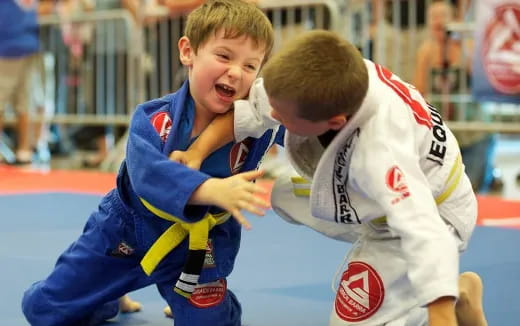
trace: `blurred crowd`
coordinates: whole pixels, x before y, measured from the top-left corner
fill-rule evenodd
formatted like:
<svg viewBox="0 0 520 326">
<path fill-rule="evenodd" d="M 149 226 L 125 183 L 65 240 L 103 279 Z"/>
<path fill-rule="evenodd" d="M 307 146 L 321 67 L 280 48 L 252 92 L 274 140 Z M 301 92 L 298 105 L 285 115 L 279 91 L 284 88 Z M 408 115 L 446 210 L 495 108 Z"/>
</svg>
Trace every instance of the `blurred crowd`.
<svg viewBox="0 0 520 326">
<path fill-rule="evenodd" d="M 48 165 L 52 154 L 69 153 L 75 148 L 86 148 L 90 154 L 80 160 L 83 167 L 99 167 L 113 149 L 117 139 L 124 135 L 125 127 L 100 124 L 64 126 L 48 124 L 58 106 L 55 85 L 61 85 L 53 80 L 63 78 L 67 93 L 75 92 L 78 102 L 87 102 L 85 110 L 95 112 L 115 112 L 113 99 L 103 104 L 88 102 L 92 95 L 103 91 L 110 97 L 112 92 L 119 92 L 117 105 L 123 106 L 123 112 L 130 112 L 127 89 L 119 89 L 107 83 L 100 86 L 98 80 L 86 82 L 81 70 L 87 60 L 85 55 L 101 29 L 96 30 L 94 22 L 79 22 L 73 18 L 86 13 L 93 13 L 116 9 L 128 10 L 136 26 L 151 26 L 162 20 L 174 17 L 182 17 L 205 0 L 5 0 L 0 3 L 0 157 L 5 163 L 20 165 L 39 163 Z M 449 30 L 447 25 L 454 22 L 473 21 L 474 0 L 426 1 L 335 0 L 341 9 L 368 14 L 368 20 L 359 15 L 357 25 L 368 26 L 369 47 L 361 49 L 366 56 L 377 62 L 382 60 L 403 79 L 413 84 L 436 106 L 440 108 L 445 118 L 458 114 L 461 104 L 456 101 L 436 101 L 431 95 L 457 92 L 460 85 L 471 86 L 471 55 L 473 48 L 471 40 Z M 493 154 L 496 143 L 496 134 L 483 132 L 457 133 L 467 171 L 477 190 L 486 191 L 500 183 L 494 177 Z M 39 35 L 38 16 L 51 15 L 59 19 L 59 38 L 67 57 L 67 66 L 63 73 L 56 73 L 56 58 L 46 53 L 42 43 L 51 41 Z M 116 57 L 124 64 L 115 64 L 104 51 L 88 69 L 111 69 L 124 80 L 128 77 L 126 69 L 129 59 L 126 53 Z M 274 177 L 290 169 L 281 150 L 274 150 L 264 165 L 269 174 Z M 401 47 L 413 51 L 401 51 L 398 60 L 393 60 L 395 49 L 394 36 L 399 35 Z M 170 34 L 168 61 L 177 61 L 173 48 L 177 45 Z M 463 105 L 465 114 L 471 119 L 473 102 Z M 4 117 L 12 117 L 9 129 L 2 123 Z M 299 11 L 295 21 L 301 25 L 306 25 Z M 288 15 L 282 15 L 282 35 Z M 153 35 L 144 33 L 145 41 L 150 43 Z M 71 96 L 63 105 L 71 105 Z M 173 25 L 167 25 L 171 31 Z"/>
</svg>

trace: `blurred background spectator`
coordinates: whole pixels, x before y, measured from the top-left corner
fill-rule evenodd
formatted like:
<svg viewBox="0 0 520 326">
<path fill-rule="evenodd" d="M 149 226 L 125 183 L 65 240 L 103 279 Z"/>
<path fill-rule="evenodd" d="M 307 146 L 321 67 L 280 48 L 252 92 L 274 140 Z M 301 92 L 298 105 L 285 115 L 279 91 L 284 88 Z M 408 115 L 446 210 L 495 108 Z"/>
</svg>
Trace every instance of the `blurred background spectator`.
<svg viewBox="0 0 520 326">
<path fill-rule="evenodd" d="M 30 126 L 31 100 L 31 84 L 35 58 L 39 50 L 39 39 L 37 18 L 39 2 L 35 0 L 2 0 L 0 4 L 0 137 L 3 136 L 3 119 L 5 110 L 9 105 L 13 110 L 16 116 L 15 151 L 14 156 L 9 155 L 9 151 L 3 150 L 3 159 L 9 163 L 20 164 L 31 164 L 33 153 L 30 140 L 31 132 Z M 46 3 L 41 9 L 42 12 L 49 9 Z M 0 141 L 5 141 L 3 137 Z"/>
<path fill-rule="evenodd" d="M 471 62 L 470 58 L 473 52 L 473 44 L 471 40 L 466 42 L 458 34 L 448 29 L 448 24 L 454 22 L 456 13 L 455 8 L 451 3 L 442 0 L 432 2 L 427 9 L 427 38 L 420 44 L 417 54 L 413 83 L 423 95 L 427 97 L 432 105 L 440 110 L 444 119 L 449 120 L 463 119 L 467 121 L 474 121 L 478 119 L 486 119 L 478 108 L 479 104 L 472 100 L 464 100 L 463 95 L 468 94 L 471 80 Z M 466 171 L 476 191 L 488 191 L 493 181 L 493 164 L 496 141 L 496 135 L 492 133 L 477 131 L 454 132 L 461 148 Z"/>
</svg>

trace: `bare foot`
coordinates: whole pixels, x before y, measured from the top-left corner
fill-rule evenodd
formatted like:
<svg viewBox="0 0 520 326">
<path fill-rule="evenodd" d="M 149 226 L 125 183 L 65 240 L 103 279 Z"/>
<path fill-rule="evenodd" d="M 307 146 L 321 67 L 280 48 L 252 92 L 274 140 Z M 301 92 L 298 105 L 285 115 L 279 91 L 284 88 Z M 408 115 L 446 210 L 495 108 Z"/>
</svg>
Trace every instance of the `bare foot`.
<svg viewBox="0 0 520 326">
<path fill-rule="evenodd" d="M 481 278 L 475 272 L 465 272 L 460 275 L 459 280 L 460 297 L 456 304 L 456 313 L 459 326 L 488 326 L 487 321 L 485 316 L 482 302 L 483 294 L 483 286 Z"/>
<path fill-rule="evenodd" d="M 120 311 L 123 313 L 128 313 L 137 312 L 141 310 L 141 304 L 138 302 L 131 299 L 128 295 L 125 295 L 119 299 L 119 303 Z"/>
<path fill-rule="evenodd" d="M 170 306 L 166 306 L 163 310 L 164 313 L 166 317 L 171 318 L 173 318 L 173 314 L 171 310 Z"/>
</svg>

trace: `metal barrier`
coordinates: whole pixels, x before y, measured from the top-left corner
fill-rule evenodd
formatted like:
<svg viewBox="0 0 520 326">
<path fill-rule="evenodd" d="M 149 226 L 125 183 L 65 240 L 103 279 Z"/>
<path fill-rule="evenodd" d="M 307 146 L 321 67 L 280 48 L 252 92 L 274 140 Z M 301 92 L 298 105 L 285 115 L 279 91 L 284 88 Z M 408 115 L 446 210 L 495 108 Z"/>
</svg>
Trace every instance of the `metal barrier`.
<svg viewBox="0 0 520 326">
<path fill-rule="evenodd" d="M 44 52 L 53 58 L 52 76 L 54 88 L 53 102 L 56 112 L 49 120 L 54 123 L 63 124 L 98 125 L 127 125 L 136 105 L 150 99 L 160 97 L 178 89 L 186 75 L 178 57 L 177 40 L 183 35 L 184 17 L 172 18 L 165 14 L 154 17 L 154 22 L 136 23 L 127 10 L 110 10 L 83 14 L 71 17 L 67 22 L 75 27 L 90 30 L 90 37 L 83 41 L 81 56 L 70 52 L 70 44 L 65 44 L 63 37 L 63 22 L 56 14 L 41 18 L 41 38 Z M 353 0 L 349 1 L 333 0 L 262 0 L 258 3 L 272 22 L 275 30 L 275 50 L 287 39 L 305 30 L 316 29 L 325 29 L 337 31 L 359 47 L 365 57 L 387 66 L 406 81 L 411 81 L 411 72 L 414 68 L 414 56 L 419 44 L 424 38 L 424 17 L 417 16 L 418 0 Z M 470 87 L 462 76 L 461 88 L 449 94 L 431 93 L 427 95 L 428 100 L 439 103 L 446 121 L 455 131 L 496 131 L 510 133 L 520 133 L 519 111 L 517 107 L 494 105 L 477 105 L 469 94 Z M 407 28 L 402 27 L 402 7 L 406 2 L 408 9 L 406 16 Z M 456 103 L 456 109 L 445 106 L 441 103 Z M 370 4 L 379 3 L 374 14 Z M 370 31 L 372 17 L 381 17 L 376 19 Z"/>
<path fill-rule="evenodd" d="M 132 17 L 125 9 L 88 13 L 70 17 L 65 22 L 56 15 L 43 16 L 40 20 L 40 37 L 42 45 L 42 52 L 53 57 L 54 66 L 51 78 L 46 79 L 53 81 L 53 95 L 54 113 L 50 119 L 53 123 L 66 124 L 99 125 L 124 125 L 128 123 L 129 115 L 138 103 L 136 95 L 138 66 L 136 62 L 141 49 L 135 47 L 134 35 L 136 27 Z M 70 31 L 68 36 L 64 31 L 65 26 Z"/>
</svg>

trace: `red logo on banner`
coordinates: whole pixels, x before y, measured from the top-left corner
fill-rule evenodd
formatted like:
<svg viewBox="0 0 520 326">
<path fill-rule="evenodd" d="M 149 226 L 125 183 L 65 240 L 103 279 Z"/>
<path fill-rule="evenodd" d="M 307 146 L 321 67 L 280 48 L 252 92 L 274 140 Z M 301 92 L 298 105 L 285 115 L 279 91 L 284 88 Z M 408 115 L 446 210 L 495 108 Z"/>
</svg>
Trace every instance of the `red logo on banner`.
<svg viewBox="0 0 520 326">
<path fill-rule="evenodd" d="M 366 320 L 370 317 L 378 310 L 382 303 L 384 298 L 384 286 L 380 277 L 374 269 L 368 264 L 361 262 L 350 262 L 348 268 L 343 274 L 337 293 L 335 301 L 335 310 L 337 315 L 342 319 L 349 322 L 358 322 Z"/>
<path fill-rule="evenodd" d="M 520 65 L 519 61 L 520 55 L 520 4 L 516 1 L 511 1 L 511 3 L 502 5 L 495 8 L 495 12 L 492 19 L 485 29 L 482 50 L 483 61 L 485 70 L 489 80 L 495 89 L 505 94 L 520 94 Z"/>
<path fill-rule="evenodd" d="M 227 286 L 226 282 L 223 278 L 215 282 L 197 285 L 190 299 L 190 303 L 199 308 L 206 308 L 215 306 L 221 303 L 226 295 Z"/>
<path fill-rule="evenodd" d="M 164 112 L 159 112 L 153 116 L 151 122 L 155 129 L 159 134 L 162 141 L 165 142 L 171 130 L 172 122 L 171 118 L 169 117 L 168 113 Z"/>
<path fill-rule="evenodd" d="M 230 152 L 230 169 L 232 174 L 235 174 L 239 172 L 245 161 L 249 152 L 249 149 L 251 144 L 251 140 L 249 138 L 239 143 L 234 144 Z"/>
</svg>

